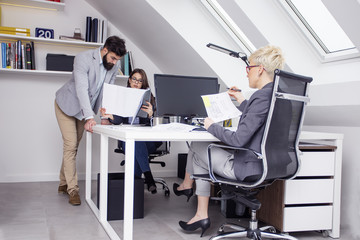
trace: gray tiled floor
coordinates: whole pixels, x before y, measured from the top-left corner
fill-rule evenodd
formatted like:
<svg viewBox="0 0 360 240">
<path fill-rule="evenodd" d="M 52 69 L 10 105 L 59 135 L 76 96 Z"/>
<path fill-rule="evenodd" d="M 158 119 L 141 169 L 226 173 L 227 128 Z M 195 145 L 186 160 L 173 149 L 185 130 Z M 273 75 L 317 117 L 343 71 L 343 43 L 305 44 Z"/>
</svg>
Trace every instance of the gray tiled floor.
<svg viewBox="0 0 360 240">
<path fill-rule="evenodd" d="M 37 183 L 0 183 L 0 240 L 41 240 L 45 239 L 58 240 L 70 240 L 74 239 L 101 240 L 109 239 L 87 204 L 84 199 L 84 182 L 80 182 L 82 204 L 79 206 L 72 206 L 68 203 L 68 199 L 67 195 L 57 194 L 57 182 L 41 182 Z M 134 219 L 134 239 L 160 240 L 165 239 L 179 240 L 188 239 L 200 239 L 200 232 L 186 233 L 182 231 L 178 225 L 179 220 L 187 221 L 192 217 L 196 209 L 196 198 L 192 197 L 188 203 L 184 196 L 178 197 L 171 192 L 170 197 L 165 197 L 163 192 L 160 188 L 157 194 L 151 194 L 145 191 L 145 219 Z M 235 219 L 225 219 L 220 212 L 220 205 L 215 202 L 211 202 L 209 212 L 212 224 L 202 239 L 207 239 L 216 233 L 218 225 L 226 221 L 238 221 Z M 316 232 L 303 232 L 290 234 L 302 240 L 322 240 L 324 239 L 320 233 Z M 111 221 L 110 223 L 118 234 L 122 236 L 123 221 Z M 181 181 L 176 178 L 165 179 L 171 187 L 174 181 Z M 96 185 L 93 183 L 93 196 L 96 197 Z M 352 239 L 343 233 L 341 239 Z M 246 227 L 247 223 L 244 219 L 239 222 Z"/>
</svg>

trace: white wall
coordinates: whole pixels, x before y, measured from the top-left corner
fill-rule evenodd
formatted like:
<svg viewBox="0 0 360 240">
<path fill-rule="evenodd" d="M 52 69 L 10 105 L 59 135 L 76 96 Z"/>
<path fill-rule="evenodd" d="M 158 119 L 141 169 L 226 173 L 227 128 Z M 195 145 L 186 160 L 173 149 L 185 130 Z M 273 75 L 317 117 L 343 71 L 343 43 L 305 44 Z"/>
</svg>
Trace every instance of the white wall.
<svg viewBox="0 0 360 240">
<path fill-rule="evenodd" d="M 57 181 L 62 157 L 62 138 L 56 120 L 54 110 L 54 104 L 55 92 L 67 81 L 68 77 L 43 76 L 8 73 L 0 73 L 0 106 L 2 110 L 0 124 L 0 182 Z M 1 21 L 3 26 L 13 26 L 30 28 L 33 37 L 35 27 L 50 28 L 54 29 L 56 39 L 60 35 L 72 35 L 75 28 L 80 28 L 83 35 L 85 34 L 85 22 L 86 16 L 105 18 L 83 0 L 76 1 L 65 1 L 66 6 L 64 10 L 56 12 L 18 7 L 2 6 L 2 12 Z M 147 56 L 120 32 L 109 23 L 108 35 L 118 35 L 126 40 L 127 49 L 132 51 L 134 59 L 134 65 L 145 69 L 151 81 L 153 74 L 160 72 Z M 73 55 L 87 49 L 73 47 L 42 44 L 36 44 L 36 57 L 37 69 L 45 69 L 45 57 L 48 52 Z M 168 167 L 162 169 L 158 166 L 153 167 L 154 171 L 159 171 L 159 174 L 175 176 L 177 161 L 172 160 L 177 158 L 176 152 L 166 156 Z M 84 179 L 85 167 L 85 138 L 83 138 L 79 148 L 77 167 L 80 179 Z M 116 145 L 116 141 L 111 141 L 110 165 L 109 170 L 114 171 L 122 170 L 119 165 L 121 156 L 112 152 Z M 94 148 L 94 158 L 98 155 L 98 139 L 95 135 Z M 99 165 L 97 162 L 93 167 L 96 174 Z M 177 144 L 173 144 L 173 148 L 177 149 Z M 182 143 L 180 151 L 185 147 Z"/>
</svg>

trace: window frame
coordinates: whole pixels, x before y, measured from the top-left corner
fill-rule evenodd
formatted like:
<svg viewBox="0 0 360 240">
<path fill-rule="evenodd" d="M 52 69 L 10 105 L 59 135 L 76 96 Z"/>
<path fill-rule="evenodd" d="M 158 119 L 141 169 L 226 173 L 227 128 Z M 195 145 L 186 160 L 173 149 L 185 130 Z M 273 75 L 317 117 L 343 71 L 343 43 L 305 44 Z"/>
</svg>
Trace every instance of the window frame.
<svg viewBox="0 0 360 240">
<path fill-rule="evenodd" d="M 201 0 L 201 2 L 213 16 L 223 28 L 235 42 L 237 44 L 238 44 L 245 54 L 248 56 L 253 52 L 257 49 L 256 48 L 243 32 L 225 11 L 216 0 Z"/>
<path fill-rule="evenodd" d="M 351 59 L 360 57 L 360 52 L 355 46 L 355 49 L 350 49 L 342 50 L 334 52 L 326 52 L 327 47 L 322 43 L 321 39 L 319 39 L 313 29 L 305 22 L 298 16 L 299 12 L 297 13 L 290 5 L 287 0 L 279 0 L 280 5 L 286 12 L 294 23 L 310 44 L 312 48 L 316 53 L 320 60 L 325 63 L 328 62 Z"/>
</svg>

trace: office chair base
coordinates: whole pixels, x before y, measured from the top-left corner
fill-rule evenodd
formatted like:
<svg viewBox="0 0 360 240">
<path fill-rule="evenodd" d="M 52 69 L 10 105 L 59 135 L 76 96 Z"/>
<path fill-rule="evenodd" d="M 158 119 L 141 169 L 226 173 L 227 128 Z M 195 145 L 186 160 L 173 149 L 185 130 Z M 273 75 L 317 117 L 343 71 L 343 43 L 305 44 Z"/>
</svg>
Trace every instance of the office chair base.
<svg viewBox="0 0 360 240">
<path fill-rule="evenodd" d="M 261 240 L 262 238 L 267 239 L 280 239 L 297 240 L 297 239 L 289 235 L 281 234 L 276 234 L 276 231 L 274 227 L 270 226 L 265 226 L 260 228 L 252 229 L 248 228 L 246 229 L 243 227 L 235 224 L 225 223 L 220 227 L 218 231 L 219 235 L 211 237 L 210 240 L 216 240 L 226 238 L 245 238 L 257 240 Z M 225 232 L 224 230 L 225 228 L 229 228 L 234 230 L 236 231 L 230 232 Z"/>
<path fill-rule="evenodd" d="M 170 195 L 170 191 L 168 186 L 164 179 L 160 178 L 156 178 L 155 176 L 154 180 L 156 184 L 158 184 L 162 185 L 162 187 L 164 190 L 165 196 L 169 196 Z"/>
</svg>

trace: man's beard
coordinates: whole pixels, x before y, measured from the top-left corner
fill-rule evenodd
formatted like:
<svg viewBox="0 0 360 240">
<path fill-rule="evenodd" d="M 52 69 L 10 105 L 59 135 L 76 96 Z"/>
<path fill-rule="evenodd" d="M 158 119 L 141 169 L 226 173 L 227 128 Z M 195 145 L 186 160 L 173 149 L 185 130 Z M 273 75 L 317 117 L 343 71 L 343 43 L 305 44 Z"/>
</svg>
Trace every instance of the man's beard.
<svg viewBox="0 0 360 240">
<path fill-rule="evenodd" d="M 106 53 L 103 57 L 103 65 L 105 69 L 109 71 L 110 70 L 111 70 L 114 65 L 115 64 L 110 63 L 107 61 L 107 57 L 108 53 Z"/>
</svg>

